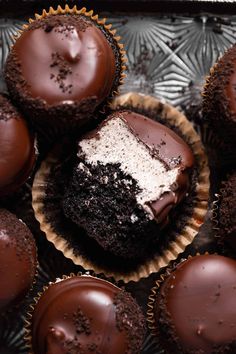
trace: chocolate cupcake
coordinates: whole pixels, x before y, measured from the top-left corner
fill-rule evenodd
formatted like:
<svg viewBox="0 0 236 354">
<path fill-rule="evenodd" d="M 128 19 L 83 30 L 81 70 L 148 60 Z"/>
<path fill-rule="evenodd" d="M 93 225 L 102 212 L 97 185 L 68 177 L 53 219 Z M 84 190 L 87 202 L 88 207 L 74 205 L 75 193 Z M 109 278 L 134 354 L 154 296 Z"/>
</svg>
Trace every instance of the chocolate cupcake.
<svg viewBox="0 0 236 354">
<path fill-rule="evenodd" d="M 123 258 L 144 258 L 150 251 L 150 247 L 158 247 L 158 240 L 164 235 L 159 232 L 169 223 L 169 217 L 173 208 L 181 202 L 187 193 L 190 182 L 190 177 L 194 164 L 194 156 L 189 146 L 176 134 L 169 128 L 142 115 L 129 111 L 117 111 L 109 116 L 100 126 L 81 139 L 78 143 L 77 161 L 74 168 L 72 180 L 69 185 L 63 201 L 63 207 L 66 216 L 85 230 L 88 236 L 96 240 L 103 249 Z"/>
<path fill-rule="evenodd" d="M 236 92 L 235 88 L 236 82 L 236 44 L 222 56 L 211 70 L 208 78 L 207 78 L 203 93 L 203 110 L 202 123 L 208 125 L 213 130 L 215 134 L 219 136 L 224 143 L 234 147 L 234 144 L 236 136 Z"/>
<path fill-rule="evenodd" d="M 24 298 L 32 285 L 35 276 L 37 264 L 36 253 L 36 245 L 33 236 L 27 226 L 8 211 L 4 209 L 0 209 L 0 285 L 0 312 L 10 309 Z"/>
<path fill-rule="evenodd" d="M 222 256 L 214 255 L 204 255 L 190 258 L 169 270 L 157 284 L 157 285 L 152 291 L 149 302 L 148 320 L 152 330 L 167 353 L 186 354 L 216 354 L 235 353 L 236 347 L 236 261 Z"/>
<path fill-rule="evenodd" d="M 82 126 L 89 121 L 94 110 L 103 106 L 117 93 L 118 87 L 124 76 L 124 55 L 123 46 L 118 42 L 121 37 L 115 37 L 115 30 L 111 31 L 111 25 L 105 25 L 105 19 L 99 20 L 97 15 L 93 15 L 93 11 L 87 12 L 85 8 L 77 10 L 76 6 L 71 9 L 66 5 L 64 10 L 59 6 L 56 11 L 51 8 L 48 13 L 44 10 L 41 16 L 37 15 L 35 20 L 30 20 L 29 25 L 25 25 L 23 31 L 13 46 L 6 63 L 5 76 L 7 85 L 12 97 L 26 115 L 28 119 L 33 121 L 36 129 L 47 132 L 48 128 L 52 127 L 54 132 L 64 133 L 68 129 Z"/>
<path fill-rule="evenodd" d="M 215 226 L 216 234 L 216 239 L 220 249 L 230 253 L 235 254 L 236 250 L 236 207 L 235 203 L 236 199 L 236 172 L 229 175 L 227 180 L 223 182 L 221 188 L 219 192 L 218 199 L 214 204 L 213 211 L 213 222 Z"/>
<path fill-rule="evenodd" d="M 93 353 L 106 354 L 110 353 L 115 354 L 139 354 L 146 331 L 145 319 L 140 308 L 131 295 L 108 282 L 91 276 L 73 276 L 62 280 L 58 280 L 55 284 L 50 284 L 44 292 L 36 301 L 32 315 L 29 321 L 28 332 L 28 340 L 32 353 L 37 354 L 44 354 L 49 353 L 54 354 L 78 353 L 89 354 Z"/>
<path fill-rule="evenodd" d="M 209 183 L 207 161 L 199 138 L 191 124 L 178 110 L 152 97 L 132 93 L 121 96 L 113 105 L 114 111 L 118 106 L 133 105 L 133 113 L 125 113 L 127 121 L 118 118 L 119 136 L 116 131 L 117 126 L 112 126 L 116 119 L 114 114 L 97 129 L 111 129 L 112 137 L 107 133 L 103 135 L 102 143 L 106 152 L 105 139 L 109 139 L 109 148 L 115 150 L 110 154 L 106 154 L 109 162 L 109 155 L 116 158 L 119 149 L 124 143 L 126 160 L 122 161 L 122 151 L 120 155 L 122 166 L 118 163 L 103 163 L 95 164 L 85 160 L 86 156 L 79 146 L 79 158 L 75 162 L 78 146 L 63 143 L 53 150 L 42 164 L 35 177 L 32 192 L 33 207 L 38 221 L 48 240 L 67 257 L 87 270 L 92 270 L 98 274 L 103 273 L 117 280 L 121 279 L 125 282 L 136 281 L 157 271 L 177 257 L 194 238 L 203 222 L 207 209 Z M 91 220 L 89 227 L 81 222 L 83 214 L 78 211 L 78 220 L 72 208 L 76 201 L 71 192 L 80 188 L 80 184 L 87 190 L 83 197 L 80 193 L 82 206 Z M 87 134 L 81 141 L 99 145 L 99 141 L 92 135 L 99 136 L 99 131 Z M 161 196 L 150 193 L 154 191 L 165 196 L 159 203 L 153 203 Z M 83 177 L 76 181 L 77 171 L 75 166 L 79 167 L 79 171 Z M 88 197 L 94 197 L 95 204 L 91 203 L 91 214 Z M 147 186 L 145 179 L 151 176 L 152 183 Z M 145 203 L 148 192 L 151 196 L 150 203 Z M 81 226 L 85 227 L 93 237 L 89 237 Z M 130 166 L 137 175 L 130 176 Z M 141 187 L 146 191 L 142 201 Z M 99 217 L 103 224 L 105 231 L 99 225 Z M 102 231 L 106 236 L 106 240 L 101 240 Z M 142 110 L 142 114 L 134 113 L 136 109 Z M 195 168 L 192 167 L 194 154 Z M 157 123 L 159 119 L 165 126 Z M 145 121 L 145 130 L 141 129 Z M 129 171 L 125 171 L 125 162 Z M 74 178 L 71 177 L 74 166 Z M 112 215 L 109 222 L 107 215 Z M 175 131 L 183 138 L 177 137 Z M 156 127 L 161 130 L 157 134 Z M 130 150 L 132 144 L 133 157 Z M 162 173 L 169 178 L 163 178 Z M 178 155 L 182 154 L 182 160 Z M 140 168 L 136 167 L 141 163 Z"/>
<path fill-rule="evenodd" d="M 34 137 L 30 132 L 25 121 L 21 115 L 11 103 L 6 96 L 0 95 L 0 173 L 0 197 L 10 194 L 17 190 L 27 179 L 32 171 L 35 161 L 35 154 Z"/>
</svg>

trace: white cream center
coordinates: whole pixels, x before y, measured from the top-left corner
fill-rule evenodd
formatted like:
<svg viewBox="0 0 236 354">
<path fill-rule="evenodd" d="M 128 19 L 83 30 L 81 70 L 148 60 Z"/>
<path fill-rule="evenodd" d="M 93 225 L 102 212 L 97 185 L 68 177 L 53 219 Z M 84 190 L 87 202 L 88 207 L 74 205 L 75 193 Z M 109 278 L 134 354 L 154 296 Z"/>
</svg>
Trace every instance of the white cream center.
<svg viewBox="0 0 236 354">
<path fill-rule="evenodd" d="M 85 157 L 85 161 L 96 166 L 99 161 L 103 165 L 120 163 L 120 168 L 125 174 L 129 175 L 136 180 L 140 191 L 136 196 L 137 201 L 149 214 L 152 219 L 154 218 L 153 212 L 147 204 L 156 201 L 161 197 L 163 193 L 171 191 L 171 187 L 176 181 L 179 172 L 179 168 L 175 168 L 168 171 L 163 162 L 152 156 L 148 147 L 136 137 L 122 119 L 117 117 L 109 120 L 102 126 L 98 132 L 98 136 L 91 138 L 82 140 L 79 144 Z"/>
</svg>

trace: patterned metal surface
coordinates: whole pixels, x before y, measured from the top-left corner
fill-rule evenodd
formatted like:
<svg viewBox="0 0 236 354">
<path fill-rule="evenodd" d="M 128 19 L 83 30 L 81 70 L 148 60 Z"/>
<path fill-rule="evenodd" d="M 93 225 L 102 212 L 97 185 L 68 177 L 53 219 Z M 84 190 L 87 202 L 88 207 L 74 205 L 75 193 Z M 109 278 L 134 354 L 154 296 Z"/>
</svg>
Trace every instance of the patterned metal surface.
<svg viewBox="0 0 236 354">
<path fill-rule="evenodd" d="M 136 91 L 154 95 L 184 109 L 194 104 L 200 108 L 201 98 L 200 94 L 205 77 L 214 63 L 221 54 L 235 42 L 236 34 L 236 16 L 218 18 L 211 15 L 200 15 L 195 17 L 170 15 L 166 16 L 150 15 L 137 16 L 129 15 L 121 16 L 110 14 L 109 19 L 122 37 L 127 51 L 128 64 L 127 78 L 121 92 Z M 10 320 L 0 316 L 0 354 L 23 354 L 27 352 L 24 344 L 22 326 L 22 314 L 18 311 Z M 16 20 L 0 19 L 0 91 L 5 90 L 3 75 L 3 69 L 14 35 L 20 28 L 22 21 Z M 152 282 L 152 278 L 127 287 L 132 292 L 144 309 Z M 40 286 L 57 275 L 53 269 L 57 269 L 57 263 L 49 267 L 50 262 L 60 258 L 52 248 L 52 255 L 43 259 L 50 259 L 49 263 L 43 261 L 39 276 Z M 162 352 L 151 337 L 147 336 L 142 354 L 161 354 Z M 67 263 L 63 269 L 67 274 L 75 270 L 74 265 Z M 197 239 L 198 249 L 206 243 L 206 237 Z M 20 211 L 16 215 L 21 216 Z"/>
<path fill-rule="evenodd" d="M 174 105 L 183 107 L 200 100 L 200 93 L 204 80 L 210 69 L 220 55 L 235 42 L 236 32 L 236 16 L 218 18 L 211 15 L 201 15 L 194 17 L 172 16 L 144 16 L 140 17 L 129 15 L 116 18 L 110 15 L 109 19 L 121 36 L 127 52 L 128 62 L 128 75 L 121 92 L 136 91 L 151 94 L 165 99 Z M 0 19 L 0 75 L 1 79 L 0 90 L 5 87 L 2 77 L 4 64 L 13 41 L 13 37 L 23 22 Z"/>
<path fill-rule="evenodd" d="M 200 101 L 200 93 L 204 80 L 210 69 L 220 55 L 235 42 L 236 26 L 236 17 L 226 18 L 218 18 L 208 15 L 202 15 L 195 17 L 183 17 L 179 16 L 165 17 L 145 17 L 139 18 L 135 17 L 113 18 L 112 22 L 122 37 L 127 51 L 129 69 L 126 84 L 123 88 L 124 91 L 141 91 L 145 93 L 151 93 L 157 96 L 165 99 L 176 106 L 180 105 L 185 107 L 193 102 Z"/>
</svg>

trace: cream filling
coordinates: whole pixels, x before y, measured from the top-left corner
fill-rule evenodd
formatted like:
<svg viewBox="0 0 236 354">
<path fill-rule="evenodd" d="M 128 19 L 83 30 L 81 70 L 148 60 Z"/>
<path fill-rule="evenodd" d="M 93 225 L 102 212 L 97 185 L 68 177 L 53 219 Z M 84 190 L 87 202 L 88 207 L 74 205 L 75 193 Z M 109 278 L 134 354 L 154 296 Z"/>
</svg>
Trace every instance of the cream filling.
<svg viewBox="0 0 236 354">
<path fill-rule="evenodd" d="M 176 182 L 179 171 L 177 167 L 169 171 L 161 160 L 152 156 L 149 148 L 134 135 L 125 122 L 120 118 L 115 117 L 109 120 L 101 127 L 96 136 L 83 140 L 79 143 L 86 162 L 96 166 L 99 162 L 104 165 L 109 164 L 120 164 L 120 168 L 124 174 L 129 175 L 136 180 L 140 191 L 136 196 L 137 203 L 142 206 L 145 211 L 149 214 L 150 220 L 155 218 L 152 210 L 148 204 L 157 200 L 166 192 L 170 192 L 172 185 Z"/>
</svg>

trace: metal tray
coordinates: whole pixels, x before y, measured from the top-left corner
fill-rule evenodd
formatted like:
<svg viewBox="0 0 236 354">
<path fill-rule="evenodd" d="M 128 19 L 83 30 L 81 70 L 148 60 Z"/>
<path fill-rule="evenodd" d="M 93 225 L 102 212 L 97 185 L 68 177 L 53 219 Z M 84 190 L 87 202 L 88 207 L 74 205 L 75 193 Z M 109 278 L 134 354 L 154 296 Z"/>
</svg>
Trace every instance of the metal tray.
<svg viewBox="0 0 236 354">
<path fill-rule="evenodd" d="M 121 35 L 127 51 L 128 62 L 127 78 L 121 92 L 135 91 L 153 95 L 164 99 L 185 112 L 189 119 L 194 121 L 196 128 L 201 132 L 196 122 L 201 112 L 201 91 L 205 78 L 211 67 L 220 55 L 235 42 L 236 32 L 236 3 L 232 1 L 184 1 L 144 0 L 138 1 L 132 0 L 124 1 L 103 0 L 99 1 L 81 1 L 79 5 L 94 9 L 102 16 L 106 16 Z M 33 291 L 20 308 L 5 316 L 0 316 L 0 354 L 26 354 L 23 326 L 24 319 L 28 304 L 45 283 L 62 275 L 80 271 L 80 267 L 76 267 L 51 245 L 47 243 L 40 231 L 30 204 L 31 198 L 31 180 L 16 194 L 6 201 L 0 201 L 0 207 L 6 207 L 27 223 L 31 229 L 38 243 L 40 267 L 38 280 Z M 40 12 L 51 5 L 62 4 L 66 2 L 24 0 L 16 2 L 12 0 L 0 1 L 0 92 L 6 90 L 3 78 L 3 67 L 13 40 L 12 37 L 26 20 L 36 12 Z M 183 256 L 197 252 L 212 251 L 216 250 L 213 238 L 210 207 L 221 181 L 233 166 L 229 164 L 222 166 L 211 158 L 211 196 L 208 216 L 193 244 L 186 250 Z M 147 299 L 157 274 L 153 274 L 149 278 L 142 280 L 137 283 L 131 282 L 126 285 L 126 289 L 132 293 L 146 313 Z M 141 354 L 158 354 L 163 353 L 152 337 L 148 334 Z M 203 134 L 202 137 L 206 142 L 210 135 Z M 75 4 L 71 0 L 69 4 Z"/>
</svg>

